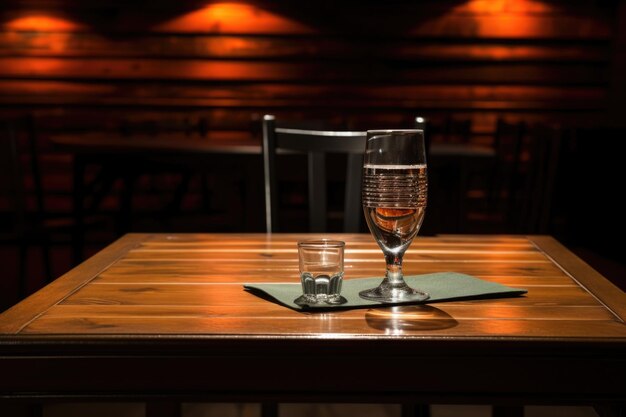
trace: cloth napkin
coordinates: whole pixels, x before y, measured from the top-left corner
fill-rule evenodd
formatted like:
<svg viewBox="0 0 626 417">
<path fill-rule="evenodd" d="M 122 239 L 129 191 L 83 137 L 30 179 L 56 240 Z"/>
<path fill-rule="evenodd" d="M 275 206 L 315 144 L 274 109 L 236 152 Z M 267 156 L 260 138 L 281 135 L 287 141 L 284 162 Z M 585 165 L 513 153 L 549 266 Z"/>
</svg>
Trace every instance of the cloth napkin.
<svg viewBox="0 0 626 417">
<path fill-rule="evenodd" d="M 258 296 L 296 310 L 327 310 L 361 308 L 384 305 L 411 304 L 420 304 L 463 299 L 475 299 L 509 297 L 525 294 L 528 290 L 506 286 L 496 283 L 482 280 L 469 275 L 453 272 L 442 272 L 421 275 L 407 276 L 403 277 L 408 285 L 426 292 L 430 294 L 430 298 L 423 302 L 410 301 L 397 303 L 389 303 L 373 301 L 360 298 L 358 292 L 378 286 L 383 278 L 379 277 L 371 278 L 345 279 L 342 285 L 341 296 L 345 298 L 346 302 L 339 305 L 319 304 L 299 305 L 294 302 L 302 293 L 302 287 L 300 283 L 264 283 L 244 284 L 244 289 Z"/>
</svg>

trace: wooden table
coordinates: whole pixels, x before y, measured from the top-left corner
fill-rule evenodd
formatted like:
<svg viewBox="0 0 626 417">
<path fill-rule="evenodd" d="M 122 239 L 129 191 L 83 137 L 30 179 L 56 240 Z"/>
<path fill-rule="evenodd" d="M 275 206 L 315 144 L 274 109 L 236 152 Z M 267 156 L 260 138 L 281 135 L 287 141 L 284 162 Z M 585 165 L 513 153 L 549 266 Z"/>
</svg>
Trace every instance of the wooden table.
<svg viewBox="0 0 626 417">
<path fill-rule="evenodd" d="M 254 138 L 247 132 L 232 131 L 207 134 L 208 135 L 176 133 L 167 133 L 156 135 L 125 135 L 103 132 L 55 135 L 50 137 L 51 143 L 56 147 L 63 150 L 79 154 L 100 154 L 104 153 L 125 154 L 146 154 L 144 153 L 169 155 L 176 154 L 261 154 L 261 143 L 259 138 Z"/>
<path fill-rule="evenodd" d="M 208 174 L 217 177 L 216 183 L 224 187 L 241 187 L 242 226 L 244 230 L 260 230 L 262 219 L 257 210 L 248 209 L 255 206 L 253 202 L 262 200 L 262 180 L 258 174 L 262 172 L 260 139 L 252 137 L 248 132 L 222 131 L 204 135 L 179 132 L 167 132 L 156 135 L 139 134 L 123 135 L 113 132 L 102 132 L 54 135 L 49 138 L 56 150 L 73 154 L 73 216 L 78 224 L 74 241 L 76 249 L 84 246 L 83 225 L 85 217 L 97 211 L 99 205 L 111 190 L 115 182 L 121 179 L 123 186 L 120 193 L 116 229 L 120 235 L 132 230 L 132 202 L 136 180 L 140 175 L 158 172 L 174 172 L 182 175 L 181 183 L 173 193 L 172 199 L 163 210 L 162 216 L 167 217 L 178 213 L 192 174 Z M 99 168 L 98 176 L 88 181 L 86 174 L 90 165 Z M 75 264 L 82 260 L 82 254 L 75 249 L 74 258 Z"/>
<path fill-rule="evenodd" d="M 313 235 L 273 234 L 189 235 L 131 234 L 118 241 L 0 316 L 0 401 L 97 398 L 130 400 L 149 399 L 228 401 L 321 401 L 525 404 L 591 404 L 612 408 L 623 406 L 626 395 L 626 295 L 550 237 L 447 236 L 418 238 L 405 255 L 406 274 L 451 270 L 471 274 L 489 281 L 529 289 L 525 297 L 444 302 L 425 306 L 359 309 L 321 314 L 297 312 L 262 299 L 242 290 L 245 282 L 298 282 L 296 241 Z M 379 275 L 384 269 L 383 256 L 369 235 L 329 235 L 346 241 L 346 279 Z"/>
<path fill-rule="evenodd" d="M 154 135 L 124 135 L 103 132 L 55 135 L 50 137 L 51 143 L 56 147 L 63 150 L 79 154 L 126 153 L 145 153 L 178 154 L 176 153 L 211 154 L 219 153 L 226 154 L 261 154 L 261 139 L 253 137 L 250 133 L 239 131 L 220 131 L 203 136 L 195 134 L 169 133 Z M 490 146 L 462 143 L 433 142 L 430 146 L 430 154 L 442 157 L 495 158 L 495 150 Z"/>
<path fill-rule="evenodd" d="M 73 216 L 78 224 L 74 241 L 74 260 L 76 264 L 83 259 L 77 249 L 83 246 L 82 226 L 85 216 L 95 211 L 115 182 L 121 178 L 123 185 L 120 195 L 117 231 L 120 235 L 131 230 L 133 187 L 138 175 L 154 169 L 173 168 L 182 172 L 209 172 L 226 182 L 238 181 L 243 189 L 241 193 L 243 212 L 242 230 L 262 230 L 262 217 L 254 207 L 263 199 L 262 189 L 261 139 L 243 131 L 216 131 L 206 135 L 178 133 L 123 135 L 113 132 L 102 132 L 54 135 L 49 138 L 56 150 L 73 154 Z M 472 163 L 483 167 L 489 161 L 495 159 L 495 150 L 489 146 L 461 143 L 433 142 L 428 153 L 433 156 L 432 162 L 435 170 L 456 171 L 456 200 L 441 202 L 447 206 L 457 207 L 452 219 L 444 218 L 439 221 L 456 225 L 460 231 L 464 209 L 464 197 L 467 190 L 466 182 Z M 90 182 L 85 181 L 87 168 L 90 164 L 101 167 L 100 175 Z M 170 206 L 176 208 L 180 206 L 186 186 L 182 186 L 175 194 Z M 441 210 L 436 214 L 440 216 L 446 211 Z M 452 190 L 442 190 L 449 195 Z"/>
</svg>

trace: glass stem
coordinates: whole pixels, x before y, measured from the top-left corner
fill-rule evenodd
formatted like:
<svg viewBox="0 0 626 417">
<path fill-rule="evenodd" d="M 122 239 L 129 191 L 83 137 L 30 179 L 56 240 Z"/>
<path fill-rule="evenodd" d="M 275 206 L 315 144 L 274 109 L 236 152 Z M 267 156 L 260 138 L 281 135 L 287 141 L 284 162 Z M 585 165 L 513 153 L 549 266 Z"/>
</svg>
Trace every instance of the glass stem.
<svg viewBox="0 0 626 417">
<path fill-rule="evenodd" d="M 386 276 L 390 284 L 399 284 L 403 283 L 402 264 L 402 255 L 398 255 L 388 254 L 390 255 L 385 255 L 387 267 Z"/>
</svg>

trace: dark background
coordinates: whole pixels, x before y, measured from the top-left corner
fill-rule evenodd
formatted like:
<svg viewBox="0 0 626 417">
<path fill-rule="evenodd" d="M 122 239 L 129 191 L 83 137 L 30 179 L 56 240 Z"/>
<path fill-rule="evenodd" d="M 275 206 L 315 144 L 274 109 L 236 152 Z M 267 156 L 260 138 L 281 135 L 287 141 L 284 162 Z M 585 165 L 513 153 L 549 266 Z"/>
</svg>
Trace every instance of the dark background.
<svg viewBox="0 0 626 417">
<path fill-rule="evenodd" d="M 624 192 L 623 156 L 626 118 L 626 1 L 323 1 L 308 5 L 301 2 L 113 1 L 35 0 L 2 2 L 0 6 L 0 117 L 30 117 L 36 132 L 37 156 L 41 165 L 46 214 L 71 215 L 73 155 L 53 148 L 49 137 L 67 133 L 109 132 L 114 134 L 135 129 L 157 135 L 161 130 L 205 132 L 216 138 L 240 134 L 260 140 L 260 119 L 264 113 L 275 113 L 279 119 L 314 119 L 353 129 L 412 127 L 416 115 L 428 118 L 435 140 L 468 142 L 492 147 L 498 121 L 550 124 L 562 137 L 555 187 L 549 198 L 549 222 L 539 230 L 471 216 L 471 211 L 484 208 L 485 195 L 479 193 L 459 216 L 450 195 L 459 195 L 454 182 L 442 174 L 455 163 L 431 164 L 431 202 L 423 233 L 551 233 L 624 289 L 624 210 L 618 200 Z M 101 217 L 86 233 L 85 252 L 87 257 L 126 231 L 264 232 L 260 191 L 242 188 L 243 175 L 262 174 L 260 156 L 233 157 L 206 163 L 215 169 L 193 176 L 178 211 L 163 211 L 180 182 L 180 173 L 147 173 L 139 178 L 133 195 L 130 215 L 120 218 L 121 182 L 117 182 L 93 213 Z M 292 208 L 294 230 L 304 223 L 297 210 L 306 207 L 303 161 L 293 158 L 282 163 L 289 173 L 282 186 L 282 205 Z M 16 246 L 1 245 L 0 311 L 18 301 Z M 38 289 L 44 282 L 42 261 L 35 246 L 28 257 L 28 292 Z M 55 277 L 72 267 L 70 244 L 62 243 L 53 246 L 52 263 Z M 443 131 L 457 122 L 467 127 L 458 137 Z M 484 170 L 476 188 L 488 186 L 491 171 Z M 10 222 L 11 212 L 2 204 L 0 212 L 4 223 Z M 253 196 L 251 205 L 243 208 L 242 192 Z M 340 199 L 341 182 L 337 182 L 331 202 Z M 27 176 L 27 189 L 33 191 L 33 178 Z M 37 211 L 32 194 L 29 209 Z M 530 192 L 524 199 L 538 198 Z"/>
</svg>

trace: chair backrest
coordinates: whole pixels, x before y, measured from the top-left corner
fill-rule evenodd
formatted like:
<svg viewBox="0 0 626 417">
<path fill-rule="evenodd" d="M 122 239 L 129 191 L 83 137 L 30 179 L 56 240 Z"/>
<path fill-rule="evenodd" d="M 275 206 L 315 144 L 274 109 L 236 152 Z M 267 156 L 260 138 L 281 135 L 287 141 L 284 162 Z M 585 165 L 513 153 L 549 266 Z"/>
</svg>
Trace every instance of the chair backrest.
<svg viewBox="0 0 626 417">
<path fill-rule="evenodd" d="M 424 135 L 425 147 L 426 157 L 427 155 L 427 161 L 431 160 L 430 159 L 431 135 L 432 124 L 429 118 L 422 116 L 416 116 L 414 119 L 414 125 L 415 129 L 419 129 L 423 131 Z"/>
<path fill-rule="evenodd" d="M 263 154 L 265 197 L 265 220 L 267 233 L 279 231 L 278 216 L 278 197 L 276 163 L 276 156 L 279 151 L 293 151 L 306 153 L 308 158 L 309 231 L 314 232 L 327 232 L 326 176 L 325 153 L 340 153 L 347 154 L 346 180 L 344 199 L 344 232 L 359 232 L 362 214 L 360 198 L 363 156 L 366 140 L 366 132 L 345 131 L 309 130 L 277 127 L 274 115 L 265 115 L 263 119 Z"/>
</svg>

